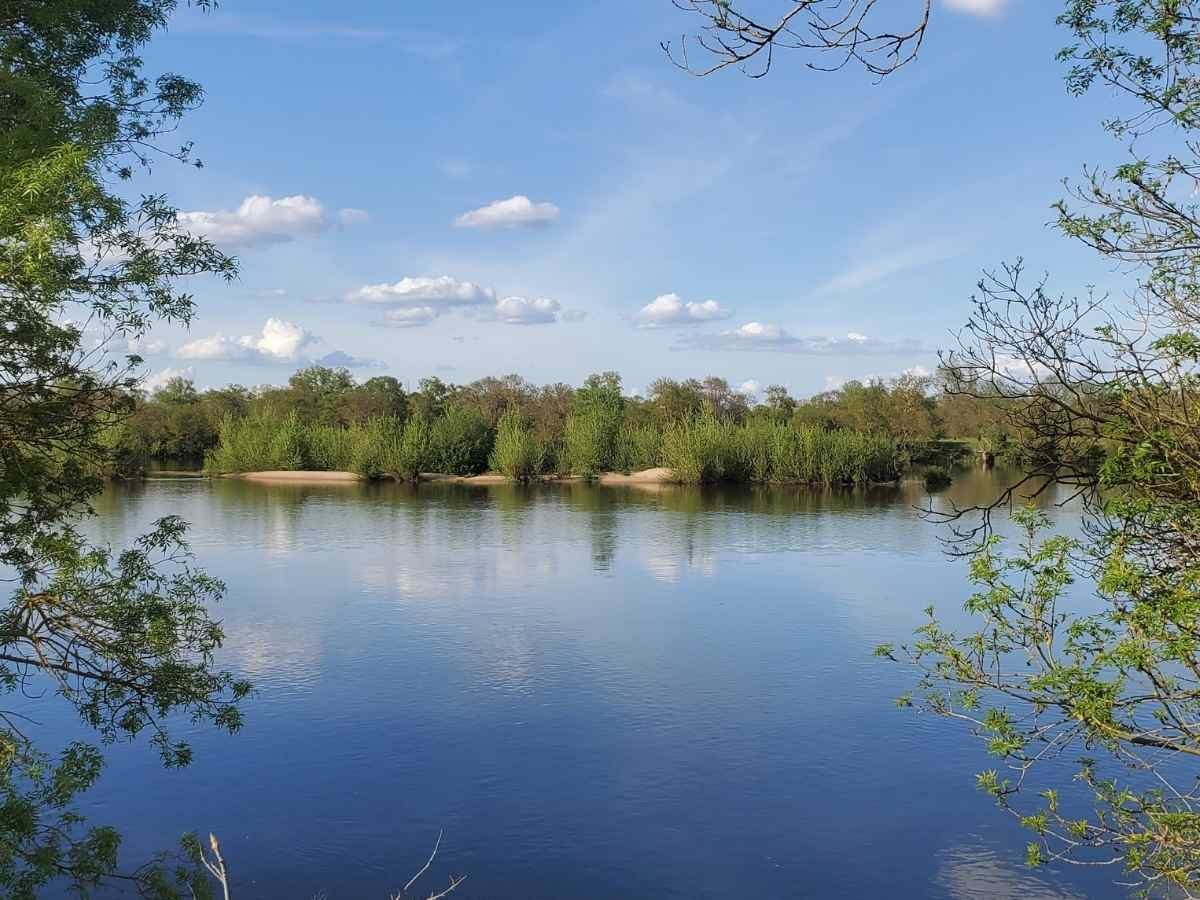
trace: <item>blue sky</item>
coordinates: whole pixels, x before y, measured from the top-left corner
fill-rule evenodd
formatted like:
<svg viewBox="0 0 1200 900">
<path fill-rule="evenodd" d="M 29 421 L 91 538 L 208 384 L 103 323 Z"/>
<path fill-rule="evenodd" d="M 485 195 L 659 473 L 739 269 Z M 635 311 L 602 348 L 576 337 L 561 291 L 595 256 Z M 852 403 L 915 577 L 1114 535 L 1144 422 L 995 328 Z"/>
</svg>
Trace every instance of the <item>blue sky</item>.
<svg viewBox="0 0 1200 900">
<path fill-rule="evenodd" d="M 192 286 L 200 311 L 190 330 L 159 328 L 143 349 L 152 378 L 187 371 L 199 385 L 281 383 L 297 367 L 315 359 L 350 362 L 359 378 L 388 373 L 410 384 L 429 373 L 457 383 L 515 371 L 534 381 L 580 381 L 591 372 L 615 368 L 635 390 L 659 376 L 721 375 L 736 385 L 783 383 L 801 397 L 847 377 L 889 376 L 920 365 L 928 370 L 966 317 L 979 271 L 1020 255 L 1067 291 L 1111 276 L 1047 225 L 1064 177 L 1121 155 L 1099 129 L 1104 97 L 1069 98 L 1053 55 L 1066 37 L 1052 22 L 1058 5 L 1040 0 L 939 0 L 920 60 L 880 84 L 858 69 L 823 75 L 805 69 L 801 57 L 780 54 L 770 77 L 752 81 L 731 70 L 699 80 L 672 67 L 658 46 L 698 24 L 666 0 L 463 4 L 226 1 L 212 14 L 183 7 L 145 55 L 149 70 L 175 70 L 203 82 L 208 100 L 183 126 L 205 168 L 158 164 L 144 187 L 167 192 L 191 228 L 206 233 L 241 259 L 241 277 L 233 286 L 199 280 Z"/>
</svg>

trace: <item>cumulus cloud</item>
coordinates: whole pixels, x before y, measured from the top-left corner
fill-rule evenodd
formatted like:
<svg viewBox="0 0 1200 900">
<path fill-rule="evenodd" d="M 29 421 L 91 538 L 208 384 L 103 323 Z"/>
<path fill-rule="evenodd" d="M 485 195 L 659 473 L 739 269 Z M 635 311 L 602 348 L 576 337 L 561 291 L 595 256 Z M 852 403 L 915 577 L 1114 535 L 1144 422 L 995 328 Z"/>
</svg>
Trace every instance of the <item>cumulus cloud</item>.
<svg viewBox="0 0 1200 900">
<path fill-rule="evenodd" d="M 178 349 L 177 356 L 182 359 L 239 362 L 259 364 L 296 363 L 305 358 L 303 351 L 320 340 L 310 332 L 296 324 L 276 318 L 269 318 L 259 334 L 232 338 L 219 333 L 212 336 L 191 341 Z"/>
<path fill-rule="evenodd" d="M 151 395 L 162 389 L 171 379 L 181 377 L 189 380 L 194 376 L 192 367 L 180 368 L 172 368 L 168 367 L 148 374 L 141 381 L 141 389 Z"/>
<path fill-rule="evenodd" d="M 358 357 L 341 350 L 336 350 L 312 361 L 316 364 L 332 368 L 363 369 L 375 369 L 384 368 L 385 364 L 378 360 Z"/>
<path fill-rule="evenodd" d="M 498 300 L 493 313 L 496 319 L 507 324 L 519 325 L 552 323 L 558 320 L 561 307 L 558 301 L 547 298 L 528 299 L 516 295 Z"/>
<path fill-rule="evenodd" d="M 824 380 L 824 391 L 839 390 L 852 380 L 867 383 L 878 381 L 889 382 L 898 378 L 909 376 L 917 378 L 923 378 L 930 377 L 933 373 L 929 368 L 918 364 L 901 370 L 897 372 L 885 373 L 876 373 L 852 376 L 846 375 L 825 375 Z"/>
<path fill-rule="evenodd" d="M 751 401 L 755 401 L 761 392 L 761 385 L 756 379 L 749 379 L 737 387 L 736 391 Z"/>
<path fill-rule="evenodd" d="M 160 355 L 168 351 L 168 344 L 164 340 L 150 336 L 142 336 L 140 337 L 132 337 L 127 340 L 127 348 L 128 352 L 142 357 Z"/>
<path fill-rule="evenodd" d="M 679 341 L 678 346 L 711 350 L 754 351 L 770 351 L 819 356 L 826 355 L 883 355 L 918 351 L 922 349 L 918 341 L 910 339 L 888 340 L 870 337 L 853 331 L 843 337 L 801 337 L 792 335 L 779 325 L 771 323 L 749 322 L 732 331 L 688 336 Z"/>
<path fill-rule="evenodd" d="M 668 293 L 659 296 L 635 313 L 634 320 L 639 327 L 650 328 L 694 324 L 724 319 L 731 316 L 732 312 L 722 307 L 717 301 L 712 299 L 701 302 L 685 302 L 676 293 Z"/>
<path fill-rule="evenodd" d="M 263 195 L 252 195 L 245 198 L 236 209 L 228 210 L 181 212 L 178 217 L 180 228 L 190 233 L 204 236 L 225 249 L 247 249 L 292 241 L 296 238 L 315 235 L 329 228 L 334 220 L 346 225 L 364 221 L 367 214 L 362 210 L 344 209 L 331 216 L 317 198 L 305 195 L 293 195 L 277 199 Z"/>
<path fill-rule="evenodd" d="M 550 224 L 558 218 L 560 210 L 555 204 L 548 202 L 534 202 L 526 195 L 516 195 L 507 199 L 495 201 L 484 206 L 464 213 L 456 218 L 455 225 L 461 228 L 481 228 L 485 229 L 526 227 Z"/>
<path fill-rule="evenodd" d="M 946 6 L 957 11 L 979 16 L 993 16 L 999 13 L 1006 7 L 1008 0 L 944 0 Z"/>
<path fill-rule="evenodd" d="M 447 276 L 432 277 L 405 277 L 396 282 L 365 285 L 344 295 L 347 302 L 384 309 L 383 324 L 398 327 L 418 327 L 430 324 L 445 312 L 457 310 L 491 320 L 513 325 L 553 323 L 560 321 L 579 321 L 587 314 L 577 310 L 564 310 L 558 300 L 517 296 L 498 298 L 493 289 Z"/>
<path fill-rule="evenodd" d="M 468 281 L 460 281 L 448 276 L 433 277 L 405 277 L 396 282 L 365 285 L 347 294 L 345 299 L 352 303 L 403 308 L 428 307 L 455 307 L 492 304 L 495 300 L 495 291 Z"/>
</svg>

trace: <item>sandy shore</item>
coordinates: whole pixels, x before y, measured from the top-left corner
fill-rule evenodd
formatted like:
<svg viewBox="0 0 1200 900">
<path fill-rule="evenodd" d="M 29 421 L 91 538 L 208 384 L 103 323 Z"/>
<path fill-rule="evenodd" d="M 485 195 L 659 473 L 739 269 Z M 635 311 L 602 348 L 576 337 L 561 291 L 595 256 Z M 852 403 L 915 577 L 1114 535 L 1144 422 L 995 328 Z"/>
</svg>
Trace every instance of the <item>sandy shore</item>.
<svg viewBox="0 0 1200 900">
<path fill-rule="evenodd" d="M 361 476 L 350 472 L 316 471 L 299 471 L 275 470 L 244 473 L 228 476 L 252 481 L 297 483 L 308 484 L 350 484 L 359 483 L 364 480 Z"/>
<path fill-rule="evenodd" d="M 354 473 L 326 471 L 296 471 L 279 470 L 242 473 L 222 476 L 262 482 L 282 482 L 304 484 L 355 484 L 366 480 Z M 672 471 L 662 467 L 628 474 L 618 473 L 604 473 L 595 482 L 607 486 L 658 485 L 673 483 Z M 481 485 L 498 485 L 512 483 L 506 476 L 494 473 L 471 476 L 458 476 L 436 473 L 420 473 L 421 482 Z M 582 481 L 578 478 L 546 479 L 553 482 L 572 483 Z"/>
<path fill-rule="evenodd" d="M 598 484 L 616 486 L 629 485 L 666 484 L 674 482 L 674 476 L 670 469 L 658 467 L 628 474 L 618 473 L 604 473 L 598 480 Z"/>
<path fill-rule="evenodd" d="M 509 483 L 509 479 L 501 474 L 490 473 L 473 476 L 458 476 L 440 473 L 421 473 L 420 478 L 422 482 L 456 483 L 467 484 L 492 485 Z"/>
</svg>

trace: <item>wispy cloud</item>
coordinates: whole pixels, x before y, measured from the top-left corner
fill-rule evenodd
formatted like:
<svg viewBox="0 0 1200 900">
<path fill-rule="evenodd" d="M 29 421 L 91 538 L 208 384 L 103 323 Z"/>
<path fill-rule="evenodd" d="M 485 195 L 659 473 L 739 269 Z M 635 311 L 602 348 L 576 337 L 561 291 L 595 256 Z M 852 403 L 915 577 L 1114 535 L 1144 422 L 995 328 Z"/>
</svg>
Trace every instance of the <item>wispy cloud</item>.
<svg viewBox="0 0 1200 900">
<path fill-rule="evenodd" d="M 242 36 L 271 41 L 288 42 L 328 41 L 390 43 L 409 55 L 434 61 L 454 56 L 463 48 L 463 41 L 458 37 L 435 33 L 393 28 L 381 25 L 257 16 L 222 11 L 200 15 L 179 13 L 172 22 L 172 31 L 190 34 Z"/>
<path fill-rule="evenodd" d="M 862 289 L 894 276 L 953 258 L 961 253 L 963 248 L 959 242 L 947 239 L 931 239 L 880 254 L 867 251 L 859 252 L 850 266 L 818 287 L 816 294 L 839 293 Z"/>
<path fill-rule="evenodd" d="M 341 350 L 336 350 L 314 360 L 315 364 L 333 368 L 362 369 L 378 369 L 385 368 L 385 364 L 378 360 L 358 357 Z"/>
<path fill-rule="evenodd" d="M 870 337 L 853 331 L 842 337 L 812 336 L 794 336 L 776 323 L 749 322 L 734 330 L 716 333 L 685 335 L 677 341 L 675 347 L 719 351 L 743 351 L 776 352 L 815 356 L 848 356 L 901 354 L 922 350 L 920 343 L 912 339 L 889 340 Z"/>
</svg>

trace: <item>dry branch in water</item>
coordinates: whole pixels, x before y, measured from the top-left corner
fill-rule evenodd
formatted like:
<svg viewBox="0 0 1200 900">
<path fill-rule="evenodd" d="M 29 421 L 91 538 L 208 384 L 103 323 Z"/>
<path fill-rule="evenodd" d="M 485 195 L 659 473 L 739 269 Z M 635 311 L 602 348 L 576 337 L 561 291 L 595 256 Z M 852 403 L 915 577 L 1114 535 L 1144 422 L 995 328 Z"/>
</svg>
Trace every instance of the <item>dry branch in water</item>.
<svg viewBox="0 0 1200 900">
<path fill-rule="evenodd" d="M 209 840 L 211 855 L 201 847 L 199 859 L 204 868 L 220 886 L 223 892 L 224 900 L 232 900 L 227 867 L 220 850 L 219 842 L 215 835 L 210 833 Z M 427 861 L 398 892 L 391 894 L 389 900 L 400 900 L 408 896 L 408 891 L 427 873 L 437 856 L 444 832 L 440 830 L 435 845 Z M 467 875 L 452 875 L 447 886 L 439 891 L 435 891 L 426 896 L 426 900 L 441 900 L 456 890 L 466 879 Z"/>
</svg>

